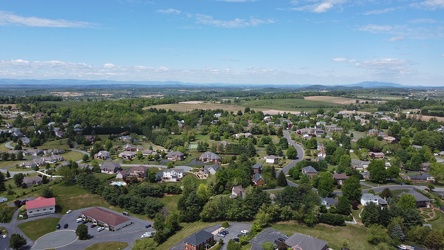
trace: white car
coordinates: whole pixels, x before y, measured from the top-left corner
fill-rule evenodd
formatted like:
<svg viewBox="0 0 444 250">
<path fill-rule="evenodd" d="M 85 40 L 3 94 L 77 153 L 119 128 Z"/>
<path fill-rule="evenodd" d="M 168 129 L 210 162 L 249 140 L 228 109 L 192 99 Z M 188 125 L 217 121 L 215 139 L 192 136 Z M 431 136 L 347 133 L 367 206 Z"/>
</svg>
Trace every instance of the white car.
<svg viewBox="0 0 444 250">
<path fill-rule="evenodd" d="M 155 232 L 146 232 L 140 236 L 142 237 L 140 238 L 144 238 L 149 237 L 147 238 L 153 237 Z"/>
<path fill-rule="evenodd" d="M 96 230 L 99 232 L 103 231 L 105 228 L 104 227 L 100 227 Z"/>
<path fill-rule="evenodd" d="M 69 210 L 65 213 L 68 214 L 69 214 L 73 211 L 71 210 Z"/>
<path fill-rule="evenodd" d="M 250 233 L 249 232 L 249 230 L 241 230 L 241 233 L 246 234 Z"/>
<path fill-rule="evenodd" d="M 3 237 L 1 238 L 7 238 L 7 235 L 5 234 L 1 236 Z"/>
</svg>

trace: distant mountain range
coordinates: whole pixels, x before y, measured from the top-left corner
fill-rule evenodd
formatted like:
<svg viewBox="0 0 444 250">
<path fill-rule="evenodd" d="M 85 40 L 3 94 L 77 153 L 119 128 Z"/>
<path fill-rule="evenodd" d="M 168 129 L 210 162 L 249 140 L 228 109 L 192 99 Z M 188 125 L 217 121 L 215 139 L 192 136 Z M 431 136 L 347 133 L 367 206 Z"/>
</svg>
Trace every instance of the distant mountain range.
<svg viewBox="0 0 444 250">
<path fill-rule="evenodd" d="M 0 86 L 11 88 L 31 88 L 35 89 L 58 88 L 79 88 L 86 89 L 109 88 L 139 88 L 148 86 L 152 88 L 237 88 L 266 88 L 279 89 L 277 88 L 290 89 L 319 90 L 333 90 L 348 89 L 371 88 L 433 88 L 435 89 L 444 87 L 428 86 L 411 86 L 394 83 L 369 81 L 351 84 L 331 85 L 317 85 L 275 84 L 237 84 L 215 83 L 189 83 L 174 81 L 158 82 L 160 81 L 123 81 L 101 80 L 84 80 L 62 79 L 39 80 L 31 79 L 0 79 Z"/>
</svg>

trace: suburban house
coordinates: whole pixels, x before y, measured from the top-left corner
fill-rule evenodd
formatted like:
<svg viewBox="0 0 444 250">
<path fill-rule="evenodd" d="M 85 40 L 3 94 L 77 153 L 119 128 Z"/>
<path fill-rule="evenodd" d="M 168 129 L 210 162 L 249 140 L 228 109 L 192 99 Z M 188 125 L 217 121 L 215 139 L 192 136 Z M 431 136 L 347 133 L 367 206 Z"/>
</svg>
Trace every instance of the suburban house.
<svg viewBox="0 0 444 250">
<path fill-rule="evenodd" d="M 265 180 L 263 179 L 262 174 L 258 173 L 257 173 L 252 176 L 252 181 L 256 186 L 260 187 L 264 185 L 265 184 Z"/>
<path fill-rule="evenodd" d="M 220 165 L 216 164 L 212 164 L 214 165 L 208 165 L 204 166 L 204 171 L 206 174 L 215 175 L 217 171 L 221 170 L 220 169 Z"/>
<path fill-rule="evenodd" d="M 318 174 L 317 170 L 311 166 L 307 166 L 307 167 L 302 168 L 302 173 L 310 177 L 311 178 L 316 175 Z"/>
<path fill-rule="evenodd" d="M 431 201 L 429 198 L 418 192 L 413 190 L 409 190 L 408 192 L 403 192 L 397 196 L 400 197 L 406 194 L 410 194 L 411 195 L 415 198 L 416 202 L 416 206 L 419 208 L 420 207 L 425 207 L 430 208 L 431 202 Z"/>
<path fill-rule="evenodd" d="M 368 156 L 369 154 L 369 158 L 370 157 L 373 159 L 383 159 L 385 158 L 385 154 L 381 152 L 369 152 Z"/>
<path fill-rule="evenodd" d="M 306 235 L 298 233 L 295 233 L 287 239 L 285 240 L 285 244 L 290 248 L 293 250 L 324 250 L 328 249 L 328 242 Z"/>
<path fill-rule="evenodd" d="M 333 206 L 337 206 L 338 202 L 336 199 L 328 197 L 324 198 L 322 198 L 321 201 L 321 205 L 323 205 L 328 209 L 329 209 Z"/>
<path fill-rule="evenodd" d="M 156 179 L 163 182 L 176 182 L 181 181 L 182 177 L 183 179 L 183 174 L 184 174 L 182 169 L 165 169 L 160 172 L 156 174 Z"/>
<path fill-rule="evenodd" d="M 30 201 L 26 201 L 26 205 L 27 215 L 28 217 L 32 217 L 42 215 L 48 214 L 55 213 L 55 210 L 56 202 L 55 198 L 49 198 L 39 197 L 35 199 Z"/>
<path fill-rule="evenodd" d="M 25 136 L 26 137 L 23 137 L 20 139 L 23 145 L 28 146 L 29 146 L 30 142 L 31 142 L 29 138 Z"/>
<path fill-rule="evenodd" d="M 119 157 L 126 160 L 131 160 L 137 156 L 137 152 L 135 151 L 124 151 L 120 153 L 119 153 L 118 157 Z"/>
<path fill-rule="evenodd" d="M 185 157 L 184 153 L 183 153 L 179 151 L 174 151 L 172 152 L 168 152 L 167 156 L 168 160 L 175 161 L 181 161 L 185 159 Z"/>
<path fill-rule="evenodd" d="M 243 137 L 248 138 L 252 137 L 253 135 L 251 133 L 247 132 L 248 133 L 241 133 L 235 134 L 235 138 L 238 139 Z"/>
<path fill-rule="evenodd" d="M 138 179 L 144 179 L 148 171 L 148 168 L 143 166 L 134 166 L 136 167 L 132 167 L 129 171 L 129 175 Z"/>
<path fill-rule="evenodd" d="M 99 207 L 95 207 L 81 212 L 81 217 L 92 222 L 94 224 L 102 226 L 111 231 L 115 231 L 132 224 L 133 222 L 127 217 L 116 213 L 111 211 L 109 211 Z"/>
<path fill-rule="evenodd" d="M 122 169 L 121 165 L 119 163 L 110 161 L 105 161 L 107 162 L 103 162 L 100 166 L 100 169 L 102 173 L 112 174 L 116 173 Z"/>
<path fill-rule="evenodd" d="M 397 141 L 396 138 L 395 138 L 391 136 L 386 136 L 382 138 L 384 139 L 383 140 L 389 143 L 395 143 Z"/>
<path fill-rule="evenodd" d="M 27 187 L 32 187 L 30 186 L 38 185 L 42 184 L 42 179 L 44 179 L 40 176 L 35 176 L 33 177 L 24 177 L 22 182 L 24 185 L 25 183 Z"/>
<path fill-rule="evenodd" d="M 128 171 L 124 170 L 119 171 L 116 175 L 116 179 L 119 180 L 126 180 L 126 179 L 129 175 Z"/>
<path fill-rule="evenodd" d="M 230 197 L 231 198 L 237 198 L 235 197 L 245 198 L 245 192 L 244 188 L 240 185 L 236 186 L 233 186 L 232 189 L 232 193 Z"/>
<path fill-rule="evenodd" d="M 221 157 L 218 155 L 214 153 L 208 151 L 204 153 L 199 157 L 200 162 L 201 161 L 204 162 L 221 163 Z"/>
<path fill-rule="evenodd" d="M 106 151 L 100 151 L 94 155 L 95 160 L 96 159 L 99 159 L 106 160 L 110 158 L 110 152 Z"/>
<path fill-rule="evenodd" d="M 258 174 L 262 173 L 263 168 L 262 164 L 257 163 L 252 166 L 253 172 L 254 174 Z"/>
<path fill-rule="evenodd" d="M 365 206 L 370 203 L 373 203 L 377 205 L 387 205 L 387 202 L 379 196 L 369 193 L 364 193 L 366 194 L 362 194 L 361 199 L 361 204 Z"/>
<path fill-rule="evenodd" d="M 343 173 L 339 174 L 335 173 L 334 175 L 333 173 L 333 178 L 339 185 L 343 185 L 344 181 L 350 177 L 348 176 L 347 175 Z"/>
<path fill-rule="evenodd" d="M 352 168 L 358 170 L 362 171 L 366 169 L 367 169 L 367 168 L 370 163 L 369 161 L 364 161 L 353 159 L 352 160 L 351 165 L 352 163 Z"/>
<path fill-rule="evenodd" d="M 184 240 L 184 250 L 194 250 L 209 249 L 211 245 L 214 241 L 214 236 L 212 233 L 202 230 L 200 231 L 195 233 L 191 235 Z"/>
<path fill-rule="evenodd" d="M 272 155 L 268 155 L 263 158 L 265 158 L 265 162 L 271 164 L 277 164 L 278 162 L 279 157 Z"/>
<path fill-rule="evenodd" d="M 156 153 L 157 155 L 157 152 L 153 150 L 148 150 L 150 149 L 142 151 L 142 155 L 145 157 L 149 155 L 153 155 L 153 157 Z"/>
<path fill-rule="evenodd" d="M 408 177 L 409 180 L 413 182 L 434 182 L 435 180 L 435 178 L 429 174 L 427 173 L 423 173 L 414 175 Z"/>
</svg>

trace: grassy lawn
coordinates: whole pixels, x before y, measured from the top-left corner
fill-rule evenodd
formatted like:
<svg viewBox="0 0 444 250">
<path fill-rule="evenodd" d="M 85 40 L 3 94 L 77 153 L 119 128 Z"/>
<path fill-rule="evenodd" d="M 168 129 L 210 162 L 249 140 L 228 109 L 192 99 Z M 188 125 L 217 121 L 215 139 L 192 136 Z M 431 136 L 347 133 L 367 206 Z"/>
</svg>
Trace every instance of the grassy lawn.
<svg viewBox="0 0 444 250">
<path fill-rule="evenodd" d="M 118 250 L 126 248 L 128 245 L 128 243 L 124 242 L 102 242 L 104 243 L 100 243 L 94 244 L 86 248 L 86 250 Z"/>
<path fill-rule="evenodd" d="M 100 196 L 96 194 L 91 194 L 86 191 L 82 188 L 76 185 L 70 186 L 66 186 L 60 183 L 59 184 L 53 185 L 52 189 L 56 197 L 56 201 L 58 205 L 62 208 L 62 214 L 68 210 L 72 210 L 77 209 L 94 206 L 101 206 L 110 208 L 109 204 Z"/>
<path fill-rule="evenodd" d="M 349 225 L 342 227 L 337 227 L 321 224 L 317 225 L 313 227 L 308 227 L 302 224 L 299 224 L 295 222 L 281 222 L 283 223 L 274 224 L 272 227 L 290 236 L 294 233 L 297 232 L 315 237 L 324 240 L 328 242 L 328 246 L 334 249 L 340 249 L 343 245 L 344 242 L 347 242 L 350 249 L 374 249 L 374 247 L 367 242 L 366 237 L 368 233 L 368 229 L 366 227 L 358 225 Z"/>
<path fill-rule="evenodd" d="M 30 239 L 35 240 L 42 236 L 46 234 L 54 231 L 59 221 L 59 218 L 46 218 L 42 219 L 25 222 L 21 224 L 17 225 Z"/>
<path fill-rule="evenodd" d="M 209 227 L 219 224 L 221 222 L 214 222 L 210 223 L 202 222 L 193 222 L 195 223 L 181 224 L 182 228 L 182 229 L 172 236 L 165 242 L 157 247 L 159 248 L 157 249 L 169 249 L 174 246 L 187 237 L 196 232 L 206 228 Z"/>
<path fill-rule="evenodd" d="M 177 204 L 179 200 L 180 196 L 181 195 L 172 195 L 170 196 L 164 196 L 163 198 L 159 198 L 159 201 L 163 203 L 168 211 L 169 212 L 178 212 Z"/>
<path fill-rule="evenodd" d="M 67 152 L 61 155 L 63 156 L 65 160 L 70 161 L 68 160 L 76 161 L 82 159 L 83 155 L 82 153 L 73 151 L 68 151 L 70 152 Z"/>
</svg>

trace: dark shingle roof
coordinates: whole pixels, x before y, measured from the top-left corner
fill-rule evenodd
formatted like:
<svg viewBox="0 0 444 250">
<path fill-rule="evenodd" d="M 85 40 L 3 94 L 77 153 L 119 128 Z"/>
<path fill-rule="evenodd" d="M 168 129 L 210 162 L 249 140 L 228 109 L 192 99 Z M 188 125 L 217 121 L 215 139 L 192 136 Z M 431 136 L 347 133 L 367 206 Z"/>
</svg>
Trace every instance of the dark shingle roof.
<svg viewBox="0 0 444 250">
<path fill-rule="evenodd" d="M 302 250 L 322 250 L 327 244 L 327 242 L 313 237 L 298 233 L 295 233 L 289 238 L 285 241 L 285 244 L 291 247 L 293 247 L 297 246 Z"/>
<path fill-rule="evenodd" d="M 184 242 L 194 246 L 197 246 L 203 243 L 212 237 L 213 237 L 213 235 L 206 231 L 202 230 L 198 232 L 191 235 L 184 240 Z"/>
</svg>

